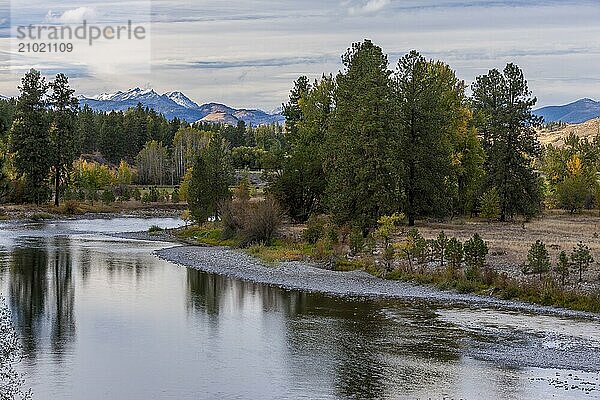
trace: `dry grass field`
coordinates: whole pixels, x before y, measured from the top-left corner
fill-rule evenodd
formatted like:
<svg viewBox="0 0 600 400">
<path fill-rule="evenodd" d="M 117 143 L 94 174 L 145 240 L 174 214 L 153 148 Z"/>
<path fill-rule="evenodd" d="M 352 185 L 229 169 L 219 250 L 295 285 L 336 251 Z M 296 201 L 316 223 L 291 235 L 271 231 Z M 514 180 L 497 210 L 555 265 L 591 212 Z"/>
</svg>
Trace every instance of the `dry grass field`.
<svg viewBox="0 0 600 400">
<path fill-rule="evenodd" d="M 600 218 L 597 213 L 591 214 L 572 215 L 556 212 L 548 212 L 541 217 L 524 224 L 520 223 L 489 223 L 482 221 L 457 221 L 446 223 L 421 223 L 418 228 L 425 238 L 429 239 L 437 236 L 440 231 L 444 231 L 446 235 L 457 237 L 464 241 L 477 232 L 488 244 L 489 248 L 488 264 L 494 269 L 507 272 L 512 276 L 521 275 L 521 265 L 526 261 L 529 248 L 536 240 L 541 240 L 547 245 L 553 264 L 561 250 L 565 250 L 569 254 L 575 245 L 580 241 L 589 246 L 596 261 L 583 278 L 586 282 L 582 285 L 588 289 L 600 289 Z"/>
</svg>

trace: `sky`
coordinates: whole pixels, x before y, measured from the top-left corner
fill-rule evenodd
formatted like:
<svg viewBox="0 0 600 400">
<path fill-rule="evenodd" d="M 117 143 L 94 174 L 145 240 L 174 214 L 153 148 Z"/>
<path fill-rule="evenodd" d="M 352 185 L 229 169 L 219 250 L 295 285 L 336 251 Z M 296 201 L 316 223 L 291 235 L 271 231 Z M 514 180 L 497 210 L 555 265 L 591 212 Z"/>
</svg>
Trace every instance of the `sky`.
<svg viewBox="0 0 600 400">
<path fill-rule="evenodd" d="M 27 0 L 13 0 L 12 4 L 0 3 L 0 95 L 16 95 L 20 76 L 27 68 L 34 67 L 49 75 L 66 72 L 78 94 L 93 95 L 136 87 L 153 88 L 158 92 L 181 91 L 198 103 L 219 102 L 236 107 L 254 107 L 270 110 L 285 102 L 293 82 L 300 74 L 315 79 L 326 73 L 336 73 L 342 68 L 341 56 L 352 43 L 368 38 L 380 46 L 389 57 L 391 70 L 403 54 L 415 48 L 428 58 L 443 60 L 456 70 L 458 76 L 469 84 L 478 76 L 493 68 L 502 68 L 508 62 L 516 63 L 523 69 L 539 106 L 563 104 L 585 97 L 600 100 L 600 6 L 597 0 L 440 0 L 436 1 L 398 0 L 228 0 L 123 0 L 117 1 Z M 133 21 L 149 28 L 144 47 L 133 49 L 96 45 L 78 57 L 61 54 L 54 58 L 42 57 L 18 58 L 11 46 L 11 27 L 23 22 L 41 24 L 73 23 L 84 18 L 99 23 Z"/>
</svg>

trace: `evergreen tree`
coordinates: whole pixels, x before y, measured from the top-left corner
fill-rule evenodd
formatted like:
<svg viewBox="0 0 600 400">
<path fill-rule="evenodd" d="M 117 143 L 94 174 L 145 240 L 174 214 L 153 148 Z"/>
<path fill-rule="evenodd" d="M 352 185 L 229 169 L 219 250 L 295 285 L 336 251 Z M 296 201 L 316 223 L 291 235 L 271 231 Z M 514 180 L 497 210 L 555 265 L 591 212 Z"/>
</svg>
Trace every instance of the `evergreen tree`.
<svg viewBox="0 0 600 400">
<path fill-rule="evenodd" d="M 201 224 L 207 222 L 211 217 L 217 220 L 220 216 L 222 204 L 232 196 L 229 187 L 233 180 L 233 173 L 229 161 L 229 157 L 225 141 L 218 133 L 211 140 L 208 146 L 200 152 L 193 167 L 192 176 L 187 195 L 190 211 L 196 222 Z"/>
<path fill-rule="evenodd" d="M 320 82 L 316 82 L 301 99 L 300 108 L 303 118 L 295 127 L 294 131 L 287 134 L 288 152 L 283 164 L 283 169 L 269 188 L 276 198 L 293 220 L 303 222 L 307 220 L 311 214 L 322 211 L 326 180 L 323 168 L 323 150 L 322 145 L 325 138 L 330 116 L 333 108 L 333 91 L 334 85 L 332 77 L 324 77 Z"/>
<path fill-rule="evenodd" d="M 306 76 L 300 76 L 294 83 L 294 87 L 290 94 L 288 103 L 283 105 L 283 110 L 282 114 L 286 117 L 286 129 L 287 133 L 292 135 L 296 134 L 297 125 L 302 119 L 302 112 L 300 108 L 300 99 L 306 95 L 310 87 L 310 82 Z"/>
<path fill-rule="evenodd" d="M 565 251 L 561 251 L 559 255 L 557 264 L 554 271 L 560 276 L 562 286 L 564 286 L 569 276 L 570 269 L 571 265 L 568 257 Z"/>
<path fill-rule="evenodd" d="M 591 254 L 591 249 L 580 241 L 575 248 L 574 246 L 571 256 L 572 267 L 578 272 L 579 276 L 579 282 L 582 282 L 583 278 L 583 272 L 587 271 L 590 264 L 594 262 L 594 259 Z"/>
<path fill-rule="evenodd" d="M 531 216 L 539 212 L 541 193 L 537 176 L 532 165 L 532 160 L 540 154 L 540 146 L 535 128 L 541 124 L 542 119 L 533 114 L 532 108 L 538 100 L 531 96 L 527 83 L 520 68 L 513 64 L 508 64 L 502 73 L 494 68 L 487 75 L 479 76 L 473 86 L 473 104 L 477 128 L 482 138 L 483 146 L 487 156 L 484 166 L 487 174 L 487 188 L 495 187 L 500 197 L 500 220 L 505 221 L 516 214 Z"/>
<path fill-rule="evenodd" d="M 63 74 L 58 74 L 53 82 L 50 83 L 51 92 L 49 99 L 52 120 L 50 130 L 50 136 L 52 152 L 51 157 L 54 177 L 55 193 L 54 203 L 57 207 L 59 204 L 60 186 L 67 178 L 73 162 L 80 153 L 80 148 L 77 133 L 77 114 L 79 107 L 79 101 L 73 96 L 74 92 L 69 85 L 68 78 Z"/>
<path fill-rule="evenodd" d="M 47 155 L 50 144 L 48 117 L 46 109 L 46 94 L 48 87 L 45 78 L 41 76 L 39 71 L 32 69 L 22 79 L 19 89 L 21 93 L 18 99 L 15 117 L 11 130 L 11 150 L 14 154 L 14 165 L 17 173 L 25 178 L 25 199 L 30 202 L 41 204 L 47 201 L 50 195 L 50 190 L 48 186 L 48 176 L 52 159 Z"/>
<path fill-rule="evenodd" d="M 327 134 L 326 143 L 325 171 L 327 178 L 326 196 L 329 210 L 337 223 L 350 223 L 358 227 L 366 234 L 369 227 L 374 227 L 380 216 L 392 214 L 398 210 L 399 195 L 397 187 L 397 168 L 390 162 L 393 158 L 395 138 L 390 116 L 392 112 L 392 95 L 387 58 L 379 47 L 374 45 L 370 40 L 359 43 L 355 43 L 342 58 L 345 69 L 336 78 L 337 86 L 334 95 L 335 107 Z"/>
<path fill-rule="evenodd" d="M 83 153 L 92 153 L 98 151 L 99 130 L 96 123 L 97 116 L 95 112 L 86 104 L 80 111 L 78 114 L 77 125 L 77 130 L 78 140 L 80 144 L 80 151 Z"/>
<path fill-rule="evenodd" d="M 128 159 L 133 157 L 127 157 L 127 153 L 131 153 L 132 149 L 135 149 L 136 143 L 128 138 L 127 133 L 124 129 L 123 125 L 124 121 L 124 114 L 121 112 L 116 112 L 114 111 L 104 115 L 100 132 L 100 151 L 107 160 L 112 163 L 117 163 L 122 159 Z"/>
<path fill-rule="evenodd" d="M 403 192 L 405 200 L 405 212 L 409 221 L 409 226 L 413 226 L 418 215 L 447 215 L 451 209 L 452 189 L 449 183 L 452 179 L 452 144 L 459 132 L 459 128 L 467 125 L 465 119 L 471 118 L 469 114 L 464 112 L 465 106 L 464 84 L 456 78 L 455 73 L 445 63 L 428 61 L 416 51 L 412 51 L 399 61 L 394 81 L 400 143 L 400 162 L 399 169 L 403 170 Z"/>
<path fill-rule="evenodd" d="M 531 247 L 528 253 L 527 262 L 524 267 L 524 273 L 529 274 L 539 274 L 540 281 L 542 278 L 542 274 L 549 271 L 551 266 L 550 258 L 547 250 L 545 245 L 541 240 L 537 240 Z"/>
<path fill-rule="evenodd" d="M 489 249 L 487 243 L 476 233 L 473 237 L 465 242 L 463 247 L 464 251 L 464 259 L 467 266 L 466 273 L 466 277 L 471 280 L 475 280 L 479 276 L 480 270 L 484 267 Z"/>
</svg>

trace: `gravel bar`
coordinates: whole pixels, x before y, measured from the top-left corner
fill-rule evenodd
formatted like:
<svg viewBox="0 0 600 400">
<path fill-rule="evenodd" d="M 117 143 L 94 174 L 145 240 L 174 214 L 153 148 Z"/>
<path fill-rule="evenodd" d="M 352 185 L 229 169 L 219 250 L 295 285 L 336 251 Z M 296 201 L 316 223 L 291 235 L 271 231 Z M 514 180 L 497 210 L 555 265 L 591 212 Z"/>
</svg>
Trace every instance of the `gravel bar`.
<svg viewBox="0 0 600 400">
<path fill-rule="evenodd" d="M 600 314 L 581 312 L 536 305 L 520 302 L 503 300 L 487 296 L 471 295 L 448 291 L 442 291 L 431 287 L 381 279 L 362 271 L 346 272 L 338 272 L 316 267 L 303 262 L 282 262 L 275 265 L 268 265 L 238 250 L 221 247 L 179 246 L 155 251 L 158 256 L 163 259 L 179 265 L 233 278 L 282 288 L 288 290 L 296 290 L 308 292 L 318 292 L 330 295 L 357 298 L 378 298 L 410 300 L 422 300 L 446 304 L 476 305 L 509 310 L 600 320 Z"/>
</svg>

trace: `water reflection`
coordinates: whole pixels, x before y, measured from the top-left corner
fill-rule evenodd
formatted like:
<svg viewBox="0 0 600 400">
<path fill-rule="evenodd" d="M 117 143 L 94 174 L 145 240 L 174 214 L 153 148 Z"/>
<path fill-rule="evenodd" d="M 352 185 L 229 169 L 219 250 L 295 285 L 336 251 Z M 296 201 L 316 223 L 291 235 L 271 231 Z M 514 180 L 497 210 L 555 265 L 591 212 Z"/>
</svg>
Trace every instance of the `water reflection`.
<svg viewBox="0 0 600 400">
<path fill-rule="evenodd" d="M 253 284 L 176 266 L 155 257 L 151 251 L 168 245 L 122 240 L 96 234 L 63 234 L 62 226 L 54 226 L 51 234 L 42 230 L 39 237 L 25 230 L 21 237 L 0 230 L 1 281 L 25 347 L 28 373 L 38 399 L 160 399 L 237 398 L 288 399 L 486 398 L 493 399 L 543 398 L 549 391 L 549 380 L 531 380 L 540 376 L 524 368 L 508 368 L 496 359 L 536 343 L 535 355 L 548 356 L 546 346 L 569 342 L 569 354 L 595 353 L 600 347 L 596 324 L 553 318 L 455 307 L 441 308 L 422 302 L 410 302 L 342 299 Z M 557 370 L 542 370 L 544 379 L 557 376 Z M 556 353 L 562 363 L 568 358 Z M 481 349 L 494 350 L 483 355 Z M 526 324 L 532 331 L 520 328 Z"/>
<path fill-rule="evenodd" d="M 35 353 L 44 324 L 44 315 L 46 311 L 46 305 L 48 286 L 47 268 L 48 264 L 48 253 L 43 239 L 34 240 L 31 247 L 16 248 L 12 253 L 10 269 L 9 292 L 9 303 L 13 317 L 18 328 L 22 330 L 21 335 L 24 339 L 24 349 L 27 357 L 35 358 Z"/>
<path fill-rule="evenodd" d="M 74 288 L 72 276 L 73 265 L 69 239 L 65 237 L 56 237 L 51 239 L 41 238 L 28 238 L 25 246 L 18 246 L 12 253 L 10 264 L 9 297 L 9 302 L 16 324 L 19 328 L 24 339 L 24 349 L 27 357 L 34 358 L 46 329 L 49 329 L 50 343 L 54 354 L 60 356 L 73 341 L 75 336 L 76 326 L 74 316 Z"/>
</svg>

